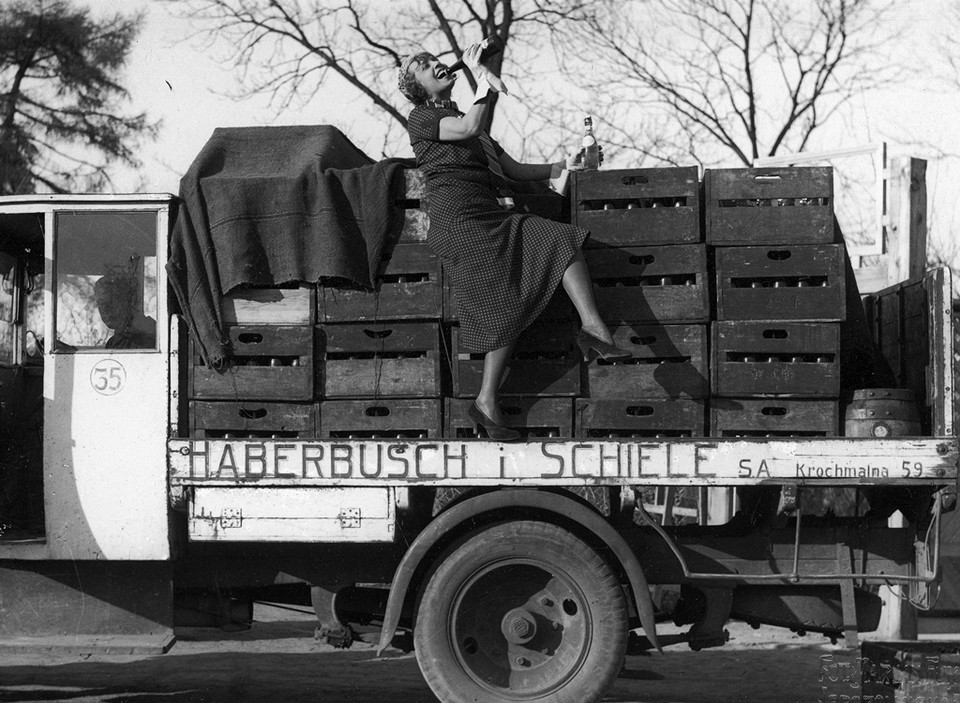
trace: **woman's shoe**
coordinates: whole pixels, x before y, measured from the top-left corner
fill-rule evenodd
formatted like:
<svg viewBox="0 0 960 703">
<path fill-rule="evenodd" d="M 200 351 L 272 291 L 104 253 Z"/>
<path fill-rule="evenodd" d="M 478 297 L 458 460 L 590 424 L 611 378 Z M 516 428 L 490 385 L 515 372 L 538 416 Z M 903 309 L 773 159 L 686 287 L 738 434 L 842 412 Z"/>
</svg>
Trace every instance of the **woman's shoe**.
<svg viewBox="0 0 960 703">
<path fill-rule="evenodd" d="M 633 354 L 629 351 L 607 342 L 587 332 L 581 328 L 578 333 L 577 338 L 577 343 L 583 355 L 584 360 L 588 362 L 596 358 L 611 362 L 616 361 L 623 361 L 632 358 Z"/>
<path fill-rule="evenodd" d="M 479 427 L 483 427 L 488 437 L 493 440 L 502 441 L 513 441 L 519 439 L 521 435 L 517 430 L 496 423 L 480 410 L 475 403 L 470 406 L 468 413 L 469 418 L 473 421 L 475 433 L 479 436 Z"/>
</svg>

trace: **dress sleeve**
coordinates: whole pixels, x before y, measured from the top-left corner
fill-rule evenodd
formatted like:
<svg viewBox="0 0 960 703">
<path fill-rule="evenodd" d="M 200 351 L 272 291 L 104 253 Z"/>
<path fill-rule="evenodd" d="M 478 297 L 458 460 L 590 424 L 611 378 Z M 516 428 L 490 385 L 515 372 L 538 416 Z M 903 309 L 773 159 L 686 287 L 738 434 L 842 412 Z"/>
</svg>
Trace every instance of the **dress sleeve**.
<svg viewBox="0 0 960 703">
<path fill-rule="evenodd" d="M 435 110 L 429 110 L 418 106 L 409 114 L 407 127 L 411 142 L 412 143 L 423 140 L 432 141 L 439 141 L 439 122 L 445 115 L 441 111 Z"/>
<path fill-rule="evenodd" d="M 501 145 L 495 140 L 491 137 L 489 137 L 490 141 L 494 148 L 495 152 L 498 157 L 504 153 L 505 151 Z"/>
</svg>

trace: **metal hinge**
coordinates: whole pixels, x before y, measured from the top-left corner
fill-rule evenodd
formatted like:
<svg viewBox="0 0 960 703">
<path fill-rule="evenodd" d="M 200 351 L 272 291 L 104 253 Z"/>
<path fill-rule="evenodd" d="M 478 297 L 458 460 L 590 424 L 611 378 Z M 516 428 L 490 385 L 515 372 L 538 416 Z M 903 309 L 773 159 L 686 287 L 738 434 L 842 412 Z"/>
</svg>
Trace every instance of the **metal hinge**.
<svg viewBox="0 0 960 703">
<path fill-rule="evenodd" d="M 360 508 L 344 508 L 338 515 L 338 519 L 341 529 L 354 528 L 360 528 L 361 516 Z"/>
<path fill-rule="evenodd" d="M 220 520 L 220 524 L 221 528 L 240 528 L 242 525 L 242 510 L 239 508 L 224 508 L 221 513 Z"/>
</svg>

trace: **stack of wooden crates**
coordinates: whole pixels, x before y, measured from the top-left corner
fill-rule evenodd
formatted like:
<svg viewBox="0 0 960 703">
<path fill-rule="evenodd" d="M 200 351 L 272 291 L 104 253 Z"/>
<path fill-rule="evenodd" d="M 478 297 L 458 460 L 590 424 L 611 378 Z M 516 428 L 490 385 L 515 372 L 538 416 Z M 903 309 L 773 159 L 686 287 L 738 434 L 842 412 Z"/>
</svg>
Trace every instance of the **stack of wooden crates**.
<svg viewBox="0 0 960 703">
<path fill-rule="evenodd" d="M 417 171 L 408 171 L 406 192 L 409 200 L 408 217 L 400 238 L 380 263 L 374 292 L 322 286 L 318 290 L 318 376 L 322 378 L 318 413 L 320 438 L 373 438 L 416 439 L 437 438 L 442 435 L 442 399 L 444 392 L 441 322 L 443 316 L 441 267 L 438 259 L 425 242 L 424 216 L 418 205 L 423 184 Z"/>
<path fill-rule="evenodd" d="M 832 173 L 826 168 L 707 170 L 701 184 L 696 167 L 581 172 L 573 178 L 569 212 L 556 207 L 553 215 L 591 230 L 584 251 L 599 309 L 617 344 L 633 353 L 629 361 L 582 363 L 576 339 L 580 319 L 560 288 L 539 319 L 520 337 L 501 391 L 505 421 L 528 437 L 638 438 L 837 435 L 839 430 L 840 324 L 845 315 L 844 245 L 835 244 Z M 381 265 L 374 292 L 331 286 L 300 286 L 240 291 L 226 297 L 224 311 L 236 356 L 226 373 L 209 369 L 191 346 L 188 385 L 190 434 L 195 437 L 348 438 L 418 439 L 475 437 L 467 412 L 480 387 L 484 357 L 462 348 L 455 295 L 438 259 L 425 242 L 428 225 L 420 173 L 409 169 L 402 207 L 407 218 L 400 238 Z"/>
<path fill-rule="evenodd" d="M 584 396 L 576 401 L 576 430 L 580 437 L 698 437 L 704 434 L 706 399 L 709 393 L 707 354 L 707 324 L 710 316 L 706 246 L 702 243 L 698 171 L 694 168 L 646 169 L 576 173 L 572 190 L 572 221 L 592 232 L 584 248 L 599 311 L 612 332 L 616 344 L 632 353 L 630 361 L 611 363 L 596 359 L 585 365 Z"/>
<path fill-rule="evenodd" d="M 720 437 L 836 436 L 839 432 L 840 351 L 840 322 L 845 319 L 844 245 L 835 243 L 832 169 L 812 167 L 804 168 L 707 170 L 704 177 L 705 236 L 714 258 L 716 274 L 716 310 L 711 332 L 711 370 L 710 435 Z"/>
</svg>

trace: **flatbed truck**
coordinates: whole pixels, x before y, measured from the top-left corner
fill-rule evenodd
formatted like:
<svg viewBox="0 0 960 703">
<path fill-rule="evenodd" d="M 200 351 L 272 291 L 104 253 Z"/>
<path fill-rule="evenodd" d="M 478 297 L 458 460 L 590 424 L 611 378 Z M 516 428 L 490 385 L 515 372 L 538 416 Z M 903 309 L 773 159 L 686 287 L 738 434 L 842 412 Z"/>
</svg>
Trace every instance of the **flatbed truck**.
<svg viewBox="0 0 960 703">
<path fill-rule="evenodd" d="M 929 605 L 937 586 L 940 515 L 954 503 L 959 451 L 954 424 L 954 339 L 951 276 L 942 268 L 877 295 L 874 301 L 911 299 L 913 312 L 884 327 L 886 354 L 923 349 L 916 393 L 925 418 L 924 436 L 704 438 L 533 438 L 514 443 L 452 438 L 190 437 L 184 410 L 188 338 L 171 299 L 164 270 L 174 197 L 165 195 L 106 196 L 54 195 L 0 198 L 0 327 L 5 489 L 17 496 L 0 515 L 0 647 L 61 646 L 111 652 L 164 651 L 173 645 L 176 604 L 185 598 L 216 597 L 237 602 L 309 593 L 326 641 L 349 647 L 356 623 L 380 624 L 379 647 L 412 646 L 430 688 L 444 701 L 598 701 L 620 671 L 625 652 L 684 643 L 697 650 L 724 644 L 729 618 L 851 638 L 878 623 L 880 585 L 900 585 L 915 605 Z M 647 486 L 695 489 L 773 487 L 780 507 L 765 522 L 669 526 L 651 516 L 638 496 Z M 157 324 L 151 348 L 110 348 L 109 332 L 93 313 L 96 279 L 121 269 L 137 273 L 146 316 Z M 863 516 L 805 515 L 803 493 L 823 486 L 880 489 L 916 496 L 900 528 Z M 656 623 L 667 617 L 690 628 L 681 635 L 658 635 Z M 664 589 L 676 596 L 674 608 L 664 606 Z"/>
</svg>

